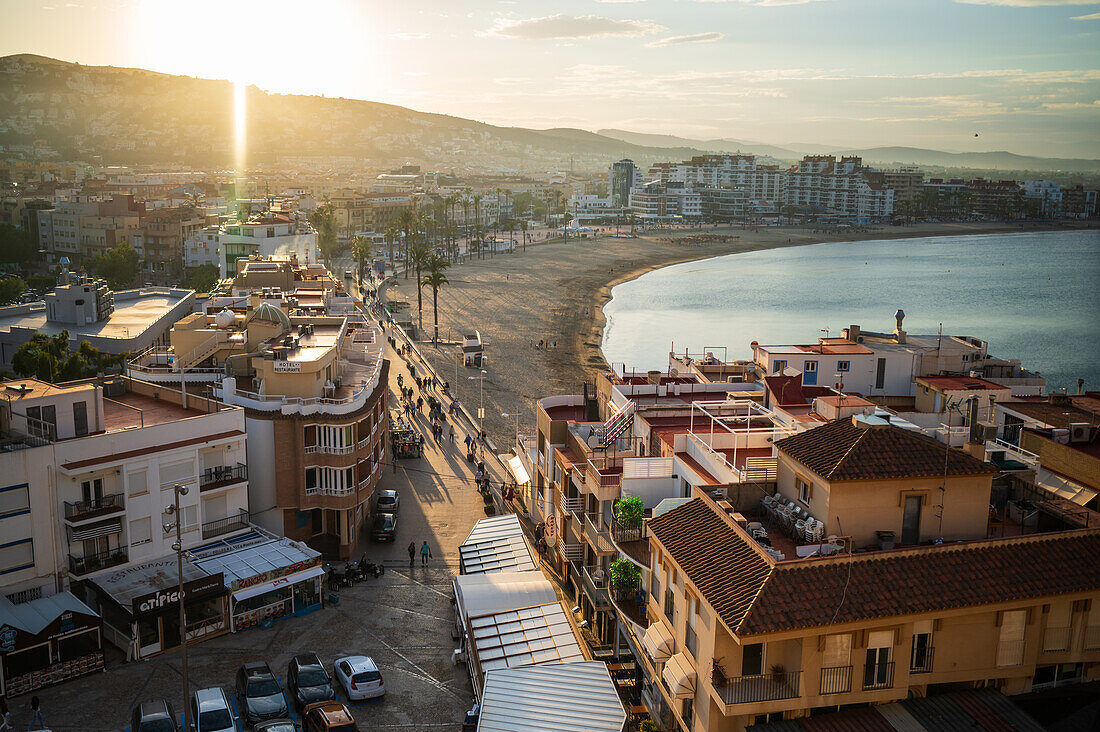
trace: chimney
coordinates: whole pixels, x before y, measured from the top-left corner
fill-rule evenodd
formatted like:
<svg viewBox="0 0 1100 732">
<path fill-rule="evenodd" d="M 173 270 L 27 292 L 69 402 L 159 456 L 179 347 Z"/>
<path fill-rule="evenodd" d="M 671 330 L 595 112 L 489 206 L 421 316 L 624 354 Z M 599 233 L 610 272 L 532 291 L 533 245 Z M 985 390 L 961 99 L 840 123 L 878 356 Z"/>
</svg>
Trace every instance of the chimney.
<svg viewBox="0 0 1100 732">
<path fill-rule="evenodd" d="M 659 385 L 661 381 L 661 372 L 658 370 L 651 370 L 647 372 L 647 380 L 649 384 Z"/>
<path fill-rule="evenodd" d="M 898 309 L 894 314 L 896 321 L 896 327 L 894 331 L 895 339 L 896 343 L 901 344 L 906 344 L 906 333 L 902 328 L 902 326 L 905 315 L 904 310 Z"/>
<path fill-rule="evenodd" d="M 857 343 L 860 336 L 861 330 L 860 326 L 854 324 L 842 330 L 842 336 L 846 339 Z"/>
</svg>

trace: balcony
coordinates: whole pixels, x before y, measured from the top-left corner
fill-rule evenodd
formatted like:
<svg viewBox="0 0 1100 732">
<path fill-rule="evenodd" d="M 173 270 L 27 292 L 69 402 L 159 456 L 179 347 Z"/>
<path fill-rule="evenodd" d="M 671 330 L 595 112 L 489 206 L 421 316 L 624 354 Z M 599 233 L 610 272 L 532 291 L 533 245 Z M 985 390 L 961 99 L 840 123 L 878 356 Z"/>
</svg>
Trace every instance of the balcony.
<svg viewBox="0 0 1100 732">
<path fill-rule="evenodd" d="M 585 566 L 580 574 L 587 595 L 595 607 L 606 607 L 610 605 L 608 578 L 608 572 L 598 567 Z"/>
<path fill-rule="evenodd" d="M 349 454 L 358 449 L 358 445 L 336 446 L 323 446 L 315 444 L 306 446 L 303 451 L 304 454 L 315 454 L 342 455 Z M 366 442 L 369 444 L 369 438 Z"/>
<path fill-rule="evenodd" d="M 558 548 L 560 553 L 564 560 L 571 562 L 579 561 L 583 558 L 584 552 L 583 544 L 575 543 L 566 543 L 563 536 L 559 536 L 558 543 Z"/>
<path fill-rule="evenodd" d="M 120 493 L 106 495 L 93 499 L 74 502 L 64 502 L 65 521 L 71 524 L 97 518 L 115 513 L 124 511 L 124 495 Z"/>
<path fill-rule="evenodd" d="M 640 588 L 626 593 L 622 593 L 612 589 L 612 602 L 614 607 L 631 623 L 637 627 L 633 630 L 636 634 L 643 633 L 648 626 L 647 613 L 647 597 L 645 591 Z"/>
<path fill-rule="evenodd" d="M 598 555 L 612 555 L 618 552 L 612 541 L 610 530 L 603 526 L 601 514 L 585 514 L 584 531 L 585 537 Z"/>
<path fill-rule="evenodd" d="M 203 523 L 201 528 L 202 532 L 202 537 L 204 540 L 219 536 L 239 530 L 246 529 L 249 527 L 249 515 L 248 511 L 241 509 L 238 515 Z"/>
<path fill-rule="evenodd" d="M 798 698 L 801 671 L 793 671 L 745 676 L 728 679 L 725 684 L 715 686 L 715 690 L 726 705 L 775 701 Z"/>
<path fill-rule="evenodd" d="M 914 674 L 931 673 L 933 668 L 934 650 L 934 646 L 924 646 L 922 647 L 914 647 L 911 652 L 910 674 Z"/>
<path fill-rule="evenodd" d="M 1068 626 L 1063 627 L 1048 627 L 1044 629 L 1043 636 L 1043 643 L 1042 647 L 1044 652 L 1053 652 L 1068 651 L 1070 647 L 1072 628 Z"/>
<path fill-rule="evenodd" d="M 827 667 L 821 669 L 820 685 L 820 695 L 843 693 L 851 692 L 852 665 L 836 667 Z"/>
<path fill-rule="evenodd" d="M 200 477 L 200 492 L 217 489 L 247 480 L 247 469 L 244 464 L 238 463 L 233 466 L 217 466 L 206 469 Z"/>
<path fill-rule="evenodd" d="M 595 494 L 600 501 L 611 500 L 617 497 L 621 489 L 622 471 L 622 457 L 615 457 L 597 456 L 587 460 L 587 466 L 583 488 L 584 492 Z"/>
<path fill-rule="evenodd" d="M 585 501 L 583 497 L 567 497 L 565 493 L 560 493 L 559 506 L 563 514 L 573 514 L 579 517 L 583 515 Z"/>
<path fill-rule="evenodd" d="M 864 665 L 864 677 L 862 686 L 863 690 L 869 690 L 888 689 L 893 687 L 894 668 L 895 664 L 893 661 L 885 662 L 876 662 L 870 661 Z"/>
<path fill-rule="evenodd" d="M 649 568 L 650 554 L 648 539 L 649 533 L 648 527 L 644 522 L 641 526 L 633 527 L 625 527 L 620 524 L 617 519 L 612 519 L 611 534 L 613 542 L 620 553 L 625 555 L 641 567 Z"/>
<path fill-rule="evenodd" d="M 1100 649 L 1100 625 L 1095 626 L 1087 626 L 1085 629 L 1083 641 L 1083 648 L 1086 650 L 1093 650 Z"/>
<path fill-rule="evenodd" d="M 998 643 L 996 661 L 997 668 L 1013 667 L 1021 665 L 1023 661 L 1025 649 L 1025 640 L 1003 640 Z"/>
<path fill-rule="evenodd" d="M 117 548 L 89 555 L 79 556 L 69 555 L 69 570 L 72 575 L 82 575 L 120 565 L 129 561 L 127 547 L 123 546 Z"/>
</svg>

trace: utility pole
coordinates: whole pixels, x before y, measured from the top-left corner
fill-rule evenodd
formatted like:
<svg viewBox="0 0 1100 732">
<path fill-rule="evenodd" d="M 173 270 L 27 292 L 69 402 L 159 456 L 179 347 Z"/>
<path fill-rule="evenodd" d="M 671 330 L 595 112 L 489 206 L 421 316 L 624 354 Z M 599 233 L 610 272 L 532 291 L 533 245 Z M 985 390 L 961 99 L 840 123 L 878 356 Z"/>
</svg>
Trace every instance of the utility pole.
<svg viewBox="0 0 1100 732">
<path fill-rule="evenodd" d="M 185 596 L 183 584 L 183 563 L 184 553 L 182 543 L 182 530 L 180 512 L 180 496 L 188 493 L 188 487 L 177 483 L 173 486 L 174 494 L 174 503 L 164 508 L 164 513 L 174 516 L 174 524 L 176 541 L 171 547 L 177 554 L 179 613 L 181 659 L 182 665 L 184 730 L 190 730 L 189 683 L 188 677 L 185 602 Z M 170 528 L 172 524 L 166 524 L 164 528 Z"/>
</svg>

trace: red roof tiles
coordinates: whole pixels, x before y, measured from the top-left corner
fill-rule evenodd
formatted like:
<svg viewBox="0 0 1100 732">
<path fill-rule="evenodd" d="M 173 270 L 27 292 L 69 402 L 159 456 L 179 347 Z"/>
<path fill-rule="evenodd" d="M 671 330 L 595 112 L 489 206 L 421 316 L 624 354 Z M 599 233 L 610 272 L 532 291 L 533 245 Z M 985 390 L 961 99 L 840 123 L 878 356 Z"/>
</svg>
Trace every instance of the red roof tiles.
<svg viewBox="0 0 1100 732">
<path fill-rule="evenodd" d="M 970 475 L 997 474 L 997 468 L 926 436 L 890 425 L 857 425 L 853 419 L 843 418 L 773 443 L 778 450 L 796 460 L 828 481 L 929 477 L 940 475 Z"/>
</svg>

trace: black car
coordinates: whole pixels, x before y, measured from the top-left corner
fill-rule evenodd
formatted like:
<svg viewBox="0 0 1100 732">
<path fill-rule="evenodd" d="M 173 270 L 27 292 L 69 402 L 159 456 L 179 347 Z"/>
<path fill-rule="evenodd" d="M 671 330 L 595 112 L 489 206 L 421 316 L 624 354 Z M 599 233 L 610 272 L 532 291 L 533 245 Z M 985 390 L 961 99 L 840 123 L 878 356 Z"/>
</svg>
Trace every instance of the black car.
<svg viewBox="0 0 1100 732">
<path fill-rule="evenodd" d="M 266 662 L 242 664 L 237 673 L 236 691 L 241 713 L 248 725 L 253 726 L 259 722 L 287 716 L 288 709 L 286 699 L 279 681 Z"/>
<path fill-rule="evenodd" d="M 375 516 L 372 529 L 372 535 L 375 540 L 395 540 L 396 535 L 397 519 L 396 514 L 390 513 L 380 513 Z"/>
<path fill-rule="evenodd" d="M 134 732 L 179 732 L 180 728 L 178 720 L 170 703 L 164 700 L 154 700 L 142 702 L 133 708 L 130 730 Z"/>
<path fill-rule="evenodd" d="M 300 732 L 297 725 L 292 719 L 278 719 L 262 723 L 254 727 L 254 732 Z"/>
<path fill-rule="evenodd" d="M 300 712 L 307 704 L 323 701 L 334 700 L 336 696 L 328 674 L 315 653 L 308 653 L 295 656 L 289 663 L 287 673 L 287 689 L 294 702 L 296 710 Z"/>
</svg>

